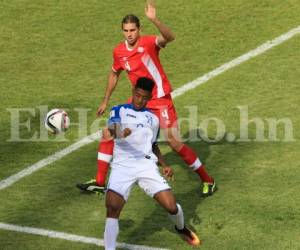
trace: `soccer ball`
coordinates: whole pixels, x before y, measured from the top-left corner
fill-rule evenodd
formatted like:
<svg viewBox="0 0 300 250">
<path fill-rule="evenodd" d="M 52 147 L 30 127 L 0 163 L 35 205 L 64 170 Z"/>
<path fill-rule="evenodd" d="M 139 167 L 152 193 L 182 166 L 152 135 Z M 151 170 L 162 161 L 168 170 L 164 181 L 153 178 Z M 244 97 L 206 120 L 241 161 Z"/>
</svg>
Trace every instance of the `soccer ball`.
<svg viewBox="0 0 300 250">
<path fill-rule="evenodd" d="M 54 134 L 59 134 L 57 133 L 65 132 L 68 128 L 70 124 L 70 120 L 67 113 L 64 110 L 60 109 L 53 109 L 47 113 L 45 120 L 45 126 L 47 130 Z"/>
</svg>

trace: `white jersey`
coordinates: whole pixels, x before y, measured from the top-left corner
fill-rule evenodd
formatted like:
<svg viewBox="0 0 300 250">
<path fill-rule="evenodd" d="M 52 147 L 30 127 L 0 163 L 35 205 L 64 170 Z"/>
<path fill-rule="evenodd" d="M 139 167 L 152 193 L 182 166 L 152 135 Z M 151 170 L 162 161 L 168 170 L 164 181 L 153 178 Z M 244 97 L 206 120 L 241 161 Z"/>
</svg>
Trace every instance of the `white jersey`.
<svg viewBox="0 0 300 250">
<path fill-rule="evenodd" d="M 144 159 L 152 160 L 157 163 L 157 158 L 152 151 L 152 145 L 156 140 L 158 135 L 159 129 L 159 118 L 146 108 L 139 110 L 135 110 L 133 104 L 124 104 L 113 107 L 110 113 L 110 118 L 108 122 L 108 126 L 109 125 L 116 123 L 120 125 L 121 130 L 127 128 L 131 129 L 131 133 L 128 137 L 120 139 L 115 139 L 112 166 L 119 165 L 129 167 L 136 167 L 139 165 L 138 161 L 143 162 Z"/>
</svg>

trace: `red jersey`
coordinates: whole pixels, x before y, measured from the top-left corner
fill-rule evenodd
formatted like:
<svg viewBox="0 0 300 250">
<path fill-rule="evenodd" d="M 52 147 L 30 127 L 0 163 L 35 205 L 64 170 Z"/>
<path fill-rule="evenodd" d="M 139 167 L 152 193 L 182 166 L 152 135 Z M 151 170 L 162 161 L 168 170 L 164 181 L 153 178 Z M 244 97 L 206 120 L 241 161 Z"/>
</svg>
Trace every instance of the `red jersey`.
<svg viewBox="0 0 300 250">
<path fill-rule="evenodd" d="M 137 45 L 133 50 L 128 47 L 127 41 L 121 43 L 114 49 L 113 54 L 113 63 L 112 70 L 116 72 L 122 70 L 126 70 L 128 77 L 134 87 L 138 78 L 142 77 L 146 77 L 150 78 L 155 82 L 155 86 L 152 93 L 152 99 L 156 99 L 167 95 L 171 93 L 172 89 L 171 85 L 164 71 L 159 59 L 159 54 L 160 48 L 157 43 L 157 36 L 141 36 L 137 42 Z"/>
</svg>

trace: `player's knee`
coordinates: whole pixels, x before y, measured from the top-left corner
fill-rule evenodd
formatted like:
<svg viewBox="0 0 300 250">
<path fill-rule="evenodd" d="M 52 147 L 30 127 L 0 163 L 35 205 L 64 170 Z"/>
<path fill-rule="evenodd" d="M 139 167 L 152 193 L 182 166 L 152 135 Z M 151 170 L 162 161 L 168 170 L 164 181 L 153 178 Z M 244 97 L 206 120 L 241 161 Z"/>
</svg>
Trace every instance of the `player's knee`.
<svg viewBox="0 0 300 250">
<path fill-rule="evenodd" d="M 103 128 L 102 131 L 102 140 L 107 140 L 111 139 L 111 134 L 108 128 Z"/>
<path fill-rule="evenodd" d="M 178 210 L 175 199 L 173 198 L 169 199 L 165 199 L 164 201 L 164 205 L 163 205 L 165 209 L 166 209 L 169 214 L 177 214 Z"/>
<path fill-rule="evenodd" d="M 178 213 L 178 209 L 176 203 L 174 202 L 169 202 L 171 203 L 167 204 L 167 209 L 168 213 L 174 215 Z"/>
<path fill-rule="evenodd" d="M 174 138 L 169 138 L 168 141 L 169 146 L 174 150 L 177 152 L 181 149 L 182 145 L 183 145 L 182 142 L 179 141 Z"/>
<path fill-rule="evenodd" d="M 117 218 L 118 218 L 121 210 L 122 206 L 118 205 L 120 204 L 112 203 L 106 203 L 107 215 L 108 217 Z"/>
</svg>

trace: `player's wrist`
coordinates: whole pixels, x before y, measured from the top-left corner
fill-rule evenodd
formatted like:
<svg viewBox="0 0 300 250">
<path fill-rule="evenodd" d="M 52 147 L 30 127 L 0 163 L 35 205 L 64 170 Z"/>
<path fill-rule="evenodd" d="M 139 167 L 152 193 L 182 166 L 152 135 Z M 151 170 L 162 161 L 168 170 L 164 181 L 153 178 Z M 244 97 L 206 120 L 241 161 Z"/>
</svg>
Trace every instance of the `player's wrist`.
<svg viewBox="0 0 300 250">
<path fill-rule="evenodd" d="M 160 22 L 160 21 L 156 16 L 155 18 L 151 18 L 150 20 L 154 25 L 159 26 Z"/>
<path fill-rule="evenodd" d="M 103 104 L 107 105 L 109 101 L 109 97 L 104 97 L 102 101 L 102 105 Z"/>
<path fill-rule="evenodd" d="M 166 163 L 162 163 L 160 164 L 161 168 L 168 168 L 169 167 Z"/>
</svg>

